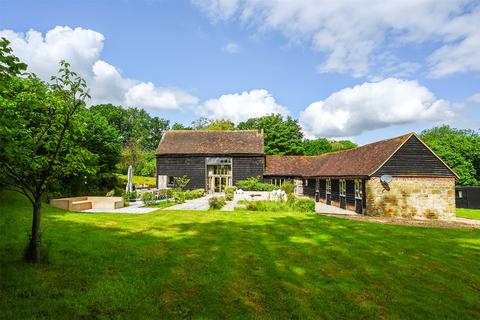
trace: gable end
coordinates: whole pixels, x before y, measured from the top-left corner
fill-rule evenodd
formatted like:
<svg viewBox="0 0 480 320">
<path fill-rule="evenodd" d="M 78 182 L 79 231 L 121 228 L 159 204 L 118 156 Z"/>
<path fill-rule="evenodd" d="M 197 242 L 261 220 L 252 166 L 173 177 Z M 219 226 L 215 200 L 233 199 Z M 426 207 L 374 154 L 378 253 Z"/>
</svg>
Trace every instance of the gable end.
<svg viewBox="0 0 480 320">
<path fill-rule="evenodd" d="M 372 174 L 372 176 L 380 176 L 384 175 L 399 176 L 411 176 L 434 177 L 440 177 L 457 178 L 457 175 L 415 135 L 412 135 L 377 171 Z"/>
</svg>

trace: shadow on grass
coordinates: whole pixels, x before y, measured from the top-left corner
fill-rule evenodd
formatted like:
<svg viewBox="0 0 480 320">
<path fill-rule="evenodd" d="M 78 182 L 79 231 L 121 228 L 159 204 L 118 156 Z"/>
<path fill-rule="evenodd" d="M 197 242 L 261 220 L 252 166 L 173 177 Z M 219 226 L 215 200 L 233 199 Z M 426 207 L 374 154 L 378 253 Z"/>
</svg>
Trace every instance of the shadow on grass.
<svg viewBox="0 0 480 320">
<path fill-rule="evenodd" d="M 55 212 L 45 220 L 50 249 L 50 265 L 36 267 L 26 266 L 8 258 L 2 259 L 2 307 L 10 317 L 26 318 L 30 315 L 57 318 L 129 317 L 182 318 L 198 317 L 219 318 L 375 318 L 384 317 L 407 318 L 474 318 L 480 317 L 480 270 L 471 266 L 480 263 L 479 232 L 380 225 L 302 214 L 277 214 L 208 212 L 204 213 L 160 212 L 146 216 L 84 215 Z"/>
</svg>

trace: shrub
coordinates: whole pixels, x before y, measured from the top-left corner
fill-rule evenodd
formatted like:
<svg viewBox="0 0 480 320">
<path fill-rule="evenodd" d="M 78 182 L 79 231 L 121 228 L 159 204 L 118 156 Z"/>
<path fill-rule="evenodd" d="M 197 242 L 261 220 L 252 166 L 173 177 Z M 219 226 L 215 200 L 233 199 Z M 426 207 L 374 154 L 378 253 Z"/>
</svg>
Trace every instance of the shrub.
<svg viewBox="0 0 480 320">
<path fill-rule="evenodd" d="M 173 192 L 173 197 L 175 202 L 179 204 L 184 203 L 186 199 L 186 193 L 180 190 L 177 190 Z"/>
<path fill-rule="evenodd" d="M 113 189 L 114 190 L 110 190 L 110 191 L 106 193 L 106 197 L 113 197 L 115 194 L 115 190 Z"/>
<path fill-rule="evenodd" d="M 254 201 L 246 201 L 241 203 L 246 205 L 246 210 L 254 211 L 275 212 L 279 212 L 283 211 L 288 212 L 315 212 L 315 204 L 314 200 L 306 198 L 298 198 L 291 202 L 277 201 L 268 200 Z"/>
<path fill-rule="evenodd" d="M 225 190 L 225 197 L 227 201 L 232 201 L 234 199 L 234 195 L 236 188 L 237 187 L 226 187 Z"/>
<path fill-rule="evenodd" d="M 193 190 L 189 190 L 185 191 L 185 195 L 187 200 L 190 200 L 200 198 L 204 196 L 205 192 L 205 190 L 203 189 L 195 189 Z"/>
<path fill-rule="evenodd" d="M 168 188 L 170 189 L 166 189 L 165 194 L 166 198 L 169 199 L 173 198 L 174 196 L 174 194 L 175 190 L 173 189 Z"/>
<path fill-rule="evenodd" d="M 128 192 L 124 191 L 122 196 L 126 201 L 135 200 L 138 198 L 138 193 L 136 191 L 130 192 Z"/>
<path fill-rule="evenodd" d="M 218 210 L 222 208 L 226 205 L 226 202 L 225 197 L 213 197 L 208 200 L 209 205 L 209 208 L 214 210 Z"/>
<path fill-rule="evenodd" d="M 258 209 L 257 202 L 253 201 L 246 203 L 246 209 L 252 211 L 258 211 Z"/>
<path fill-rule="evenodd" d="M 185 176 L 179 177 L 174 177 L 174 183 L 175 187 L 180 188 L 178 189 L 184 190 L 186 186 L 187 186 L 191 179 L 184 175 Z"/>
<path fill-rule="evenodd" d="M 167 190 L 169 189 L 159 189 L 157 192 L 157 198 L 160 199 L 166 199 L 167 197 L 167 192 L 168 192 Z"/>
<path fill-rule="evenodd" d="M 280 189 L 284 191 L 287 196 L 288 201 L 294 201 L 295 197 L 294 196 L 295 185 L 293 183 L 289 182 L 285 182 L 285 183 L 281 185 Z"/>
<path fill-rule="evenodd" d="M 241 189 L 245 190 L 254 191 L 273 191 L 275 188 L 275 186 L 271 184 L 260 182 L 260 177 L 252 177 L 244 180 L 240 180 L 236 182 L 236 186 Z"/>
<path fill-rule="evenodd" d="M 150 192 L 146 192 L 142 194 L 141 199 L 145 205 L 149 206 L 150 205 L 155 202 L 155 198 L 153 194 Z"/>
<path fill-rule="evenodd" d="M 313 199 L 305 198 L 296 198 L 294 202 L 294 209 L 295 211 L 304 212 L 315 212 L 315 202 Z"/>
</svg>

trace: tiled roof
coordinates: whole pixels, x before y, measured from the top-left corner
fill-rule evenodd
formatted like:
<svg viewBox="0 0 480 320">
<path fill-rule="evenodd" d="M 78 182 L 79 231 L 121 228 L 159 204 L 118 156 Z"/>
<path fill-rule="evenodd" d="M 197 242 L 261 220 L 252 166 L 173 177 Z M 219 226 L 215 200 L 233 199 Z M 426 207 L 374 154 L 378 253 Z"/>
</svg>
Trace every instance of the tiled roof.
<svg viewBox="0 0 480 320">
<path fill-rule="evenodd" d="M 388 160 L 402 144 L 410 138 L 413 134 L 406 135 L 369 144 L 353 149 L 329 153 L 318 156 L 290 156 L 286 157 L 270 156 L 266 156 L 266 171 L 265 175 L 294 176 L 302 176 L 306 177 L 321 176 L 368 176 L 372 174 Z"/>
<path fill-rule="evenodd" d="M 259 154 L 263 155 L 264 151 L 264 140 L 263 133 L 256 130 L 217 131 L 187 130 L 179 130 L 175 131 L 165 131 L 156 152 L 157 155 L 168 154 Z"/>
<path fill-rule="evenodd" d="M 266 167 L 264 175 L 269 176 L 303 176 L 306 171 L 310 168 L 315 157 L 309 156 L 280 156 L 266 155 Z"/>
</svg>

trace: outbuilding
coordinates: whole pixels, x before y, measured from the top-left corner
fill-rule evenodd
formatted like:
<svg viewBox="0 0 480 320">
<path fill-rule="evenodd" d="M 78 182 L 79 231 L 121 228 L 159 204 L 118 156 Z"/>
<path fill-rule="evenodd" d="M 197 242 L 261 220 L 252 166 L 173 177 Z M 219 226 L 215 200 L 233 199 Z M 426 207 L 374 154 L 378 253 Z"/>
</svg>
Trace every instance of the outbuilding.
<svg viewBox="0 0 480 320">
<path fill-rule="evenodd" d="M 308 156 L 288 157 L 266 156 L 266 176 L 270 181 L 293 174 L 290 179 L 302 177 L 304 182 L 303 194 L 315 197 L 317 201 L 349 210 L 370 215 L 394 216 L 409 218 L 431 218 L 450 219 L 455 216 L 455 181 L 458 177 L 415 133 L 410 134 L 369 144 L 353 149 L 324 154 L 319 156 Z"/>
<path fill-rule="evenodd" d="M 183 131 L 166 131 L 157 149 L 157 178 L 159 188 L 173 187 L 175 177 L 187 176 L 190 180 L 188 188 L 203 188 L 210 192 L 222 192 L 228 186 L 235 185 L 236 181 L 259 176 L 266 182 L 279 186 L 287 181 L 294 182 L 296 194 L 312 197 L 318 201 L 362 214 L 403 217 L 407 218 L 452 219 L 455 215 L 455 180 L 459 177 L 414 133 L 372 143 L 353 149 L 329 153 L 318 156 L 272 156 L 264 154 L 263 132 L 254 130 L 238 131 Z"/>
</svg>

